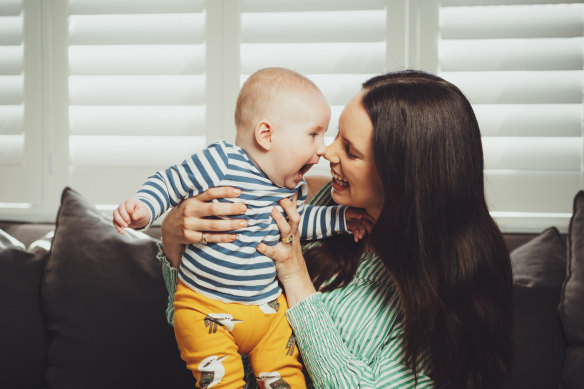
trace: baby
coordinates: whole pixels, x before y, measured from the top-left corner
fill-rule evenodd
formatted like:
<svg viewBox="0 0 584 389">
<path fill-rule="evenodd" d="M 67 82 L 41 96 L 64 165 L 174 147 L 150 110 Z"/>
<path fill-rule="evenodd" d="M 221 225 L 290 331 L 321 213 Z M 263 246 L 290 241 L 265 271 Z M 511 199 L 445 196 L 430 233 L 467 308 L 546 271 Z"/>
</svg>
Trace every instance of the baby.
<svg viewBox="0 0 584 389">
<path fill-rule="evenodd" d="M 322 93 L 312 81 L 293 71 L 281 68 L 264 68 L 251 75 L 243 85 L 239 94 L 235 111 L 236 133 L 235 145 L 222 141 L 216 142 L 182 162 L 150 177 L 138 192 L 136 197 L 122 202 L 114 212 L 113 224 L 121 234 L 125 228 L 141 228 L 149 225 L 171 207 L 175 206 L 182 200 L 216 186 L 229 186 L 242 189 L 239 199 L 224 199 L 219 201 L 243 201 L 246 205 L 247 228 L 236 230 L 237 239 L 230 243 L 208 243 L 203 233 L 199 244 L 186 245 L 178 272 L 179 281 L 175 295 L 174 328 L 181 355 L 201 387 L 240 388 L 244 385 L 240 353 L 247 353 L 257 380 L 277 376 L 292 388 L 306 387 L 292 333 L 285 316 L 287 305 L 277 280 L 273 261 L 256 251 L 259 242 L 274 246 L 281 240 L 290 244 L 294 236 L 280 238 L 279 230 L 270 215 L 279 200 L 297 195 L 297 206 L 302 219 L 300 226 L 300 239 L 319 239 L 337 233 L 363 234 L 362 211 L 342 206 L 324 207 L 305 204 L 308 191 L 304 175 L 325 151 L 324 136 L 330 120 L 330 109 Z"/>
</svg>

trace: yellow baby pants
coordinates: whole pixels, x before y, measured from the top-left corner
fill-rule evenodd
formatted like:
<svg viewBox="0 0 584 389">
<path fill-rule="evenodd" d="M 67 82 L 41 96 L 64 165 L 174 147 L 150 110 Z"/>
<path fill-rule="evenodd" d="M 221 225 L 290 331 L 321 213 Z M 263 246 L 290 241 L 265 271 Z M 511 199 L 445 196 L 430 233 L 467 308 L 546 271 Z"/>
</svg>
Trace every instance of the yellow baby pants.
<svg viewBox="0 0 584 389">
<path fill-rule="evenodd" d="M 195 377 L 199 388 L 243 388 L 245 384 L 243 367 L 240 353 L 247 354 L 260 387 L 269 388 L 306 388 L 301 364 L 298 359 L 298 352 L 292 332 L 285 315 L 287 304 L 284 296 L 280 295 L 277 300 L 261 306 L 222 302 L 205 297 L 194 291 L 179 280 L 175 295 L 174 310 L 174 324 L 175 334 L 182 358 Z"/>
</svg>

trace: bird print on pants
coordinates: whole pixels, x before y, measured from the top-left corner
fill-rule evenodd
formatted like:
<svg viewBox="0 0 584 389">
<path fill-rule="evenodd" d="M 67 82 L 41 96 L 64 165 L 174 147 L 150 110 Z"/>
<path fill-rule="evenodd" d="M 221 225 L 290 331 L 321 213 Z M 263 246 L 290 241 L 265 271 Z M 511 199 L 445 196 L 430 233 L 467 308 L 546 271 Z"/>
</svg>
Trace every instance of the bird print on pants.
<svg viewBox="0 0 584 389">
<path fill-rule="evenodd" d="M 259 306 L 260 310 L 266 314 L 274 314 L 278 312 L 280 307 L 280 306 L 279 302 L 277 300 L 277 299 L 264 304 L 263 304 Z"/>
<path fill-rule="evenodd" d="M 206 389 L 210 388 L 215 385 L 221 381 L 225 374 L 225 369 L 222 362 L 227 356 L 217 357 L 219 356 L 211 356 L 206 358 L 199 364 L 198 369 L 201 373 L 201 377 L 199 381 L 199 385 L 202 389 Z"/>
<path fill-rule="evenodd" d="M 286 345 L 286 355 L 288 356 L 292 356 L 294 353 L 296 345 L 295 337 L 293 333 L 292 333 L 289 338 Z"/>
<path fill-rule="evenodd" d="M 282 379 L 280 374 L 276 371 L 272 372 L 262 372 L 257 379 L 264 382 L 265 389 L 291 389 L 291 386 L 283 379 Z"/>
<path fill-rule="evenodd" d="M 234 329 L 234 325 L 238 323 L 242 322 L 242 320 L 234 319 L 233 316 L 227 313 L 209 313 L 204 320 L 205 327 L 209 327 L 209 334 L 213 334 L 217 332 L 218 325 L 224 327 L 230 332 Z"/>
</svg>

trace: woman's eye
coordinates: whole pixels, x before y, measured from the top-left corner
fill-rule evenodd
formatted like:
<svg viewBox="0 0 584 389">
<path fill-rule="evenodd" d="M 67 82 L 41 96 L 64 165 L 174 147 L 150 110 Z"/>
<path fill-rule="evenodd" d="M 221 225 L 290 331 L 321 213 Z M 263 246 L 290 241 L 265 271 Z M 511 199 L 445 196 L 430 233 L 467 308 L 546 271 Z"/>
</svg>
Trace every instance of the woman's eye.
<svg viewBox="0 0 584 389">
<path fill-rule="evenodd" d="M 353 154 L 350 150 L 350 146 L 347 142 L 345 145 L 345 151 L 348 157 L 352 159 L 354 159 L 358 157 L 357 155 Z"/>
</svg>

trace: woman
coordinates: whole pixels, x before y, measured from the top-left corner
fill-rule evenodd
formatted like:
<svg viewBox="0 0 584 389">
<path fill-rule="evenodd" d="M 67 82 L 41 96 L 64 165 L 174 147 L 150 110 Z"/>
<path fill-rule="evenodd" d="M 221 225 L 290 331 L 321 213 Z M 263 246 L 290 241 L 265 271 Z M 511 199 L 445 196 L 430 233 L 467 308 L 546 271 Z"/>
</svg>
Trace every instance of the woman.
<svg viewBox="0 0 584 389">
<path fill-rule="evenodd" d="M 290 307 L 287 313 L 306 367 L 316 388 L 501 388 L 511 362 L 511 272 L 508 254 L 500 232 L 488 212 L 484 196 L 482 147 L 479 128 L 469 102 L 455 86 L 435 76 L 415 71 L 403 71 L 375 77 L 363 84 L 362 91 L 350 101 L 340 118 L 339 133 L 324 155 L 330 162 L 333 179 L 316 197 L 321 202 L 328 192 L 336 203 L 363 208 L 376 220 L 370 235 L 357 244 L 348 235 L 329 238 L 302 253 L 297 239 L 291 244 L 281 243 L 273 247 L 258 245 L 259 251 L 273 258 Z M 180 242 L 201 240 L 201 231 L 228 231 L 233 221 L 204 220 L 202 216 L 228 214 L 235 209 L 210 209 L 216 205 L 196 203 L 214 197 L 217 193 L 193 201 L 189 208 L 198 210 L 194 217 L 182 217 L 186 204 L 162 225 L 166 254 L 180 251 Z M 281 201 L 289 221 L 276 211 L 271 212 L 284 238 L 297 233 L 299 218 L 292 201 Z M 228 234 L 206 234 L 207 239 L 231 239 Z"/>
</svg>

